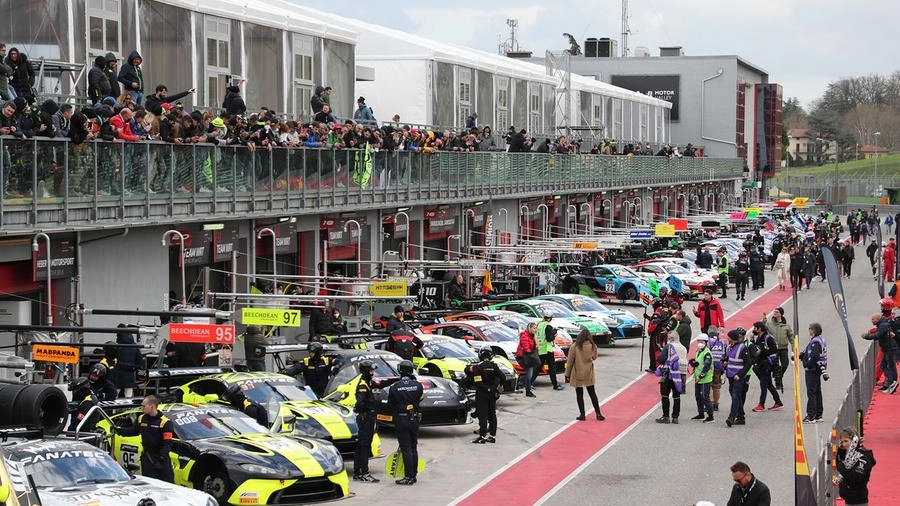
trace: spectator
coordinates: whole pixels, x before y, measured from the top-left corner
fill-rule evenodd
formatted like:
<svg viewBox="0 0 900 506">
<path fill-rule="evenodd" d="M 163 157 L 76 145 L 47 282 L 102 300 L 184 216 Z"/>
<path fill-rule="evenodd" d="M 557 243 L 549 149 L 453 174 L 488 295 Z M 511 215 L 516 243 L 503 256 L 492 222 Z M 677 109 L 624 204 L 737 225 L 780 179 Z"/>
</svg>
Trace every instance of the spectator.
<svg viewBox="0 0 900 506">
<path fill-rule="evenodd" d="M 478 138 L 478 151 L 494 151 L 497 147 L 493 136 L 492 131 L 490 126 L 484 126 L 482 130 L 481 134 Z"/>
<path fill-rule="evenodd" d="M 73 108 L 71 104 L 62 104 L 56 113 L 52 117 L 52 122 L 56 136 L 63 137 L 69 137 L 69 132 L 71 124 L 71 119 L 74 113 Z"/>
<path fill-rule="evenodd" d="M 477 129 L 477 120 L 478 116 L 477 112 L 473 112 L 472 114 L 468 116 L 465 120 L 465 128 L 468 130 Z"/>
<path fill-rule="evenodd" d="M 130 122 L 133 117 L 132 111 L 126 107 L 121 110 L 119 114 L 114 115 L 110 120 L 110 124 L 114 131 L 117 139 L 132 142 L 138 141 L 141 139 L 136 135 L 134 135 L 131 129 Z"/>
<path fill-rule="evenodd" d="M 94 65 L 90 70 L 88 76 L 88 96 L 92 104 L 97 104 L 104 98 L 111 94 L 110 82 L 106 73 L 107 62 L 107 58 L 103 56 L 99 56 L 95 58 Z"/>
<path fill-rule="evenodd" d="M 508 151 L 512 153 L 530 152 L 532 143 L 530 139 L 526 136 L 527 132 L 525 129 L 521 129 L 512 139 Z"/>
<path fill-rule="evenodd" d="M 314 117 L 315 122 L 328 124 L 337 123 L 337 120 L 331 112 L 330 106 L 328 104 L 324 104 L 321 109 Z"/>
<path fill-rule="evenodd" d="M 139 106 L 135 103 L 132 92 L 124 91 L 116 100 L 114 106 L 113 104 L 114 109 L 128 108 L 134 110 Z"/>
<path fill-rule="evenodd" d="M 4 61 L 6 57 L 6 48 L 5 44 L 0 44 L 0 100 L 5 101 L 11 100 L 15 97 L 10 90 L 9 81 L 12 75 L 12 68 L 7 64 Z"/>
<path fill-rule="evenodd" d="M 245 80 L 241 80 L 237 85 L 231 85 L 226 88 L 226 94 L 223 101 L 222 108 L 225 109 L 227 115 L 231 116 L 242 115 L 246 113 L 246 105 L 240 93 L 240 86 Z"/>
<path fill-rule="evenodd" d="M 126 62 L 121 68 L 118 76 L 118 80 L 123 86 L 125 90 L 131 92 L 135 104 L 142 105 L 144 88 L 144 81 L 141 68 L 142 58 L 138 52 L 134 49 L 129 55 Z"/>
<path fill-rule="evenodd" d="M 310 98 L 310 104 L 313 115 L 316 115 L 322 112 L 323 108 L 327 103 L 325 92 L 325 87 L 321 86 L 316 86 L 314 95 Z"/>
<path fill-rule="evenodd" d="M 172 95 L 168 95 L 168 88 L 164 85 L 160 84 L 155 88 L 155 93 L 147 96 L 146 98 L 145 109 L 155 115 L 161 115 L 162 111 L 161 105 L 164 103 L 169 103 L 177 101 L 187 96 L 196 92 L 196 88 L 191 88 L 190 90 Z"/>
<path fill-rule="evenodd" d="M 118 78 L 118 73 L 116 69 L 118 62 L 116 57 L 113 53 L 109 52 L 105 55 L 106 61 L 106 67 L 105 72 L 109 86 L 109 93 L 100 99 L 107 97 L 105 96 L 119 97 L 122 93 Z"/>
<path fill-rule="evenodd" d="M 33 69 L 27 60 L 27 56 L 23 53 L 21 53 L 14 47 L 9 50 L 9 53 L 5 60 L 6 66 L 10 67 L 11 73 L 10 84 L 17 97 L 23 97 L 27 100 L 28 104 L 33 104 L 35 100 L 33 87 L 35 82 L 35 75 Z"/>
<path fill-rule="evenodd" d="M 365 104 L 365 98 L 361 96 L 357 99 L 358 107 L 353 116 L 354 121 L 361 125 L 372 126 L 377 126 L 377 122 L 374 116 L 372 108 Z"/>
</svg>

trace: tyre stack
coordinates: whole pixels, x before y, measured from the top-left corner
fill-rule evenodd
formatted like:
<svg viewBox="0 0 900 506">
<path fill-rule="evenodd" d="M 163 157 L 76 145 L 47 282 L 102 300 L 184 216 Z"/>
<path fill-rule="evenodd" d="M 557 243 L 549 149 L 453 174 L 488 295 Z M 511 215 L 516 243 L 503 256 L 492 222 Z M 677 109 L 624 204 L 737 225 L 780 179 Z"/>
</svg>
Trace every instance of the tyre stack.
<svg viewBox="0 0 900 506">
<path fill-rule="evenodd" d="M 55 435 L 61 433 L 68 416 L 68 403 L 65 393 L 56 386 L 39 384 L 28 385 L 6 384 L 0 384 L 0 426 L 11 427 L 32 427 L 41 428 L 47 435 Z"/>
</svg>

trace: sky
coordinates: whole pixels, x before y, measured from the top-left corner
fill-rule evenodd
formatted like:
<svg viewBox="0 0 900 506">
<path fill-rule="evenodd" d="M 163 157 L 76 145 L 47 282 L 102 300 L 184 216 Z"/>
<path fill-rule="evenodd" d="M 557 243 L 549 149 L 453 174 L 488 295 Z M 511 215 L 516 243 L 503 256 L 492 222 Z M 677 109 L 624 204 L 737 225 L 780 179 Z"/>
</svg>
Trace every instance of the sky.
<svg viewBox="0 0 900 506">
<path fill-rule="evenodd" d="M 858 0 L 853 3 L 837 0 L 629 0 L 630 49 L 640 46 L 649 48 L 652 56 L 658 56 L 658 46 L 682 46 L 687 56 L 734 54 L 769 72 L 770 81 L 783 85 L 784 97 L 798 97 L 805 108 L 821 95 L 829 83 L 844 77 L 872 74 L 889 74 L 900 69 L 900 45 L 894 43 L 896 30 L 900 29 L 900 2 L 893 0 Z M 587 37 L 608 37 L 621 42 L 621 0 L 571 0 L 454 0 L 448 3 L 383 0 L 375 2 L 312 0 L 294 0 L 305 6 L 447 42 L 497 53 L 498 42 L 510 38 L 506 18 L 517 18 L 519 47 L 541 57 L 546 50 L 560 50 L 569 47 L 562 33 L 571 33 L 582 46 Z"/>
</svg>

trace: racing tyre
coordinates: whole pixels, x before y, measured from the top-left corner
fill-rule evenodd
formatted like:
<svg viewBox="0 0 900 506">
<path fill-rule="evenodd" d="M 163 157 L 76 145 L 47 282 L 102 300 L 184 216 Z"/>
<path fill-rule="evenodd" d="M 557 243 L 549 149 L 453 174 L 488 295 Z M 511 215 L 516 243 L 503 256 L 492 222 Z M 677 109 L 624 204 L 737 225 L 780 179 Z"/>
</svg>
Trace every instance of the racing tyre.
<svg viewBox="0 0 900 506">
<path fill-rule="evenodd" d="M 633 285 L 629 285 L 624 287 L 620 291 L 620 296 L 622 300 L 637 300 L 637 291 Z"/>
<path fill-rule="evenodd" d="M 68 405 L 66 396 L 59 388 L 52 385 L 27 385 L 19 394 L 15 401 L 14 407 L 16 424 L 40 426 L 46 434 L 54 435 L 62 431 L 68 415 Z"/>
<path fill-rule="evenodd" d="M 227 505 L 229 498 L 233 492 L 233 486 L 227 473 L 224 469 L 218 468 L 213 468 L 205 473 L 199 481 L 200 489 L 209 494 L 221 505 Z"/>
</svg>

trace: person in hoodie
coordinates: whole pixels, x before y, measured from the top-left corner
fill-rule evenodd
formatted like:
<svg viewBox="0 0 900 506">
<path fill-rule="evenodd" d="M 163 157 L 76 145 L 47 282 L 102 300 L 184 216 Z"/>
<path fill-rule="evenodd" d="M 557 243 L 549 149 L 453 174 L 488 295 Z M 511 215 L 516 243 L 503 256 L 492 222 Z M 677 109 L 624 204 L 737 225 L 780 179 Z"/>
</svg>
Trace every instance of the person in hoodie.
<svg viewBox="0 0 900 506">
<path fill-rule="evenodd" d="M 137 105 L 142 105 L 143 101 L 144 83 L 141 66 L 142 62 L 142 58 L 138 52 L 134 49 L 129 55 L 125 63 L 119 71 L 118 80 L 123 86 L 123 91 L 128 91 L 132 94 L 132 98 Z"/>
<path fill-rule="evenodd" d="M 226 87 L 226 94 L 224 98 L 222 106 L 230 117 L 245 114 L 247 109 L 244 101 L 240 93 L 240 83 L 244 82 L 242 79 L 239 84 Z"/>
<path fill-rule="evenodd" d="M 106 73 L 107 63 L 107 58 L 104 56 L 99 56 L 95 58 L 94 65 L 90 70 L 88 74 L 88 96 L 94 106 L 107 96 L 111 94 L 110 82 Z"/>
<path fill-rule="evenodd" d="M 113 53 L 110 52 L 105 55 L 106 63 L 104 71 L 105 74 L 110 87 L 108 95 L 101 97 L 101 100 L 107 96 L 118 97 L 122 94 L 122 90 L 118 80 L 118 74 L 117 69 L 118 61 L 116 57 Z"/>
<path fill-rule="evenodd" d="M 0 101 L 6 101 L 11 100 L 15 97 L 11 92 L 9 85 L 9 80 L 12 75 L 12 68 L 4 62 L 6 55 L 6 48 L 5 44 L 0 43 Z"/>
<path fill-rule="evenodd" d="M 325 91 L 325 87 L 321 86 L 316 86 L 314 95 L 310 98 L 310 104 L 313 115 L 315 115 L 322 112 L 323 106 L 328 103 L 324 95 Z"/>
<path fill-rule="evenodd" d="M 5 60 L 5 64 L 10 67 L 12 72 L 10 80 L 10 85 L 14 90 L 18 97 L 23 97 L 27 100 L 28 104 L 33 104 L 35 100 L 33 89 L 35 81 L 35 75 L 34 70 L 29 63 L 25 54 L 20 52 L 14 47 L 9 50 L 9 53 Z"/>
<path fill-rule="evenodd" d="M 120 390 L 121 395 L 127 398 L 133 397 L 134 389 L 137 385 L 136 378 L 136 373 L 143 365 L 143 360 L 139 349 L 130 347 L 118 348 L 118 361 L 117 366 L 114 370 L 116 377 L 115 383 Z M 116 344 L 125 344 L 132 345 L 136 344 L 134 333 L 130 331 L 124 330 L 117 332 Z M 118 324 L 119 328 L 125 329 L 125 324 Z"/>
</svg>

